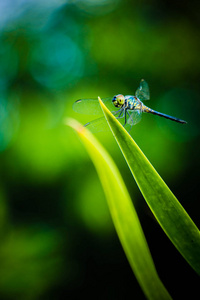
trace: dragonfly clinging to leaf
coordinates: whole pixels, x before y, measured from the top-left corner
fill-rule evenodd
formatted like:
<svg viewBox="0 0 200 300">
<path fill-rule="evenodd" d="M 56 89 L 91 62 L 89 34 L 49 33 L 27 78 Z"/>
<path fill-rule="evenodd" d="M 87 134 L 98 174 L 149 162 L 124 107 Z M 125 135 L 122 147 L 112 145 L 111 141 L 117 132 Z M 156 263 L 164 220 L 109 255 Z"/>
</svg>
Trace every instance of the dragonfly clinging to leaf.
<svg viewBox="0 0 200 300">
<path fill-rule="evenodd" d="M 124 127 L 130 126 L 131 131 L 132 126 L 140 122 L 143 112 L 150 113 L 169 119 L 176 122 L 184 124 L 187 123 L 186 121 L 158 112 L 144 105 L 142 101 L 150 99 L 149 87 L 146 81 L 142 79 L 139 87 L 136 91 L 135 96 L 129 95 L 123 96 L 125 95 L 119 94 L 110 98 L 106 98 L 102 99 L 103 102 L 117 119 L 124 119 Z M 102 110 L 99 103 L 98 99 L 80 99 L 75 102 L 73 106 L 74 111 L 84 114 L 93 115 L 97 115 L 102 114 Z M 91 131 L 96 132 L 101 131 L 108 130 L 108 126 L 105 117 L 101 117 L 83 125 L 88 127 Z"/>
</svg>

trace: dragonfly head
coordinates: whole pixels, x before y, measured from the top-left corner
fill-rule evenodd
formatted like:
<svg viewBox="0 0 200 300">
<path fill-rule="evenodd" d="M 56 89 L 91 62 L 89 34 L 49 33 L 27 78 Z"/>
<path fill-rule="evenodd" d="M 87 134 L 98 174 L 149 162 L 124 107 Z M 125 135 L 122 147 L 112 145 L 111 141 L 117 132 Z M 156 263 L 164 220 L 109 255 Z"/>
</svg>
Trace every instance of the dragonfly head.
<svg viewBox="0 0 200 300">
<path fill-rule="evenodd" d="M 122 107 L 125 102 L 125 97 L 121 94 L 117 94 L 119 95 L 114 96 L 112 100 L 112 104 L 113 103 L 115 107 Z"/>
</svg>

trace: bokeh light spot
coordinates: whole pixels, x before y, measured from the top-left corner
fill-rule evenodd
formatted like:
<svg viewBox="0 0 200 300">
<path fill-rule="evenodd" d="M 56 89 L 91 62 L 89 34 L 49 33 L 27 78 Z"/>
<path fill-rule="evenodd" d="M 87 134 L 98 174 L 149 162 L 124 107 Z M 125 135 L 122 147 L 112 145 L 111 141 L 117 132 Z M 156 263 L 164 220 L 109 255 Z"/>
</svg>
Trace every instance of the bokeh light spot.
<svg viewBox="0 0 200 300">
<path fill-rule="evenodd" d="M 120 1 L 121 0 L 102 0 L 104 1 L 98 0 L 78 0 L 74 2 L 76 3 L 76 5 L 82 10 L 88 13 L 95 15 L 102 15 L 108 13 L 112 11 L 116 8 Z"/>
<path fill-rule="evenodd" d="M 49 33 L 49 36 L 44 39 L 41 39 L 38 45 L 34 49 L 32 54 L 31 71 L 34 78 L 41 84 L 50 89 L 59 89 L 65 87 L 69 84 L 76 82 L 76 80 L 82 76 L 83 74 L 84 63 L 82 53 L 76 44 L 71 38 L 64 34 L 60 33 Z"/>
</svg>

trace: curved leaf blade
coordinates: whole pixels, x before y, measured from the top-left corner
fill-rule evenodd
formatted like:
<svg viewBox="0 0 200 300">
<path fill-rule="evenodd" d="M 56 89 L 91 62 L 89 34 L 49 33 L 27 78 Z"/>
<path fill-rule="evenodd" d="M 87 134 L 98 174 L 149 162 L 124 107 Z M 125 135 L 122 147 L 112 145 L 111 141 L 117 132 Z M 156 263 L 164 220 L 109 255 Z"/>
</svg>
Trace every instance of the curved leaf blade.
<svg viewBox="0 0 200 300">
<path fill-rule="evenodd" d="M 115 227 L 124 250 L 134 273 L 144 293 L 148 299 L 156 300 L 165 299 L 172 299 L 158 276 L 145 238 L 138 218 L 135 210 L 123 180 L 116 166 L 110 156 L 102 146 L 87 129 L 74 120 L 69 119 L 66 123 L 70 126 L 77 132 L 90 156 L 95 166 L 103 187 L 107 200 L 110 211 Z"/>
<path fill-rule="evenodd" d="M 138 186 L 146 201 L 160 225 L 164 231 L 178 250 L 195 271 L 200 275 L 200 234 L 199 230 L 171 191 L 151 164 L 132 138 L 114 116 L 110 113 L 99 97 L 99 101 L 109 125 L 114 136 L 122 152 L 127 163 Z"/>
</svg>

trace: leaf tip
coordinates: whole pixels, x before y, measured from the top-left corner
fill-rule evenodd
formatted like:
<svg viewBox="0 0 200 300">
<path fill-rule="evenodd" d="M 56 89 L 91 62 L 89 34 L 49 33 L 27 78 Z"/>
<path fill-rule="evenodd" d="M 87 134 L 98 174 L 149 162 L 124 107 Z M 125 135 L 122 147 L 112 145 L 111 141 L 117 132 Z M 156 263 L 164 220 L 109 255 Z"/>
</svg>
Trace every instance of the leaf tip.
<svg viewBox="0 0 200 300">
<path fill-rule="evenodd" d="M 100 96 L 98 96 L 98 100 L 100 104 L 100 105 L 103 110 L 104 112 L 104 110 L 106 107 L 106 106 L 102 100 Z"/>
<path fill-rule="evenodd" d="M 98 100 L 101 104 L 102 102 L 100 95 L 99 97 L 98 95 Z"/>
</svg>

